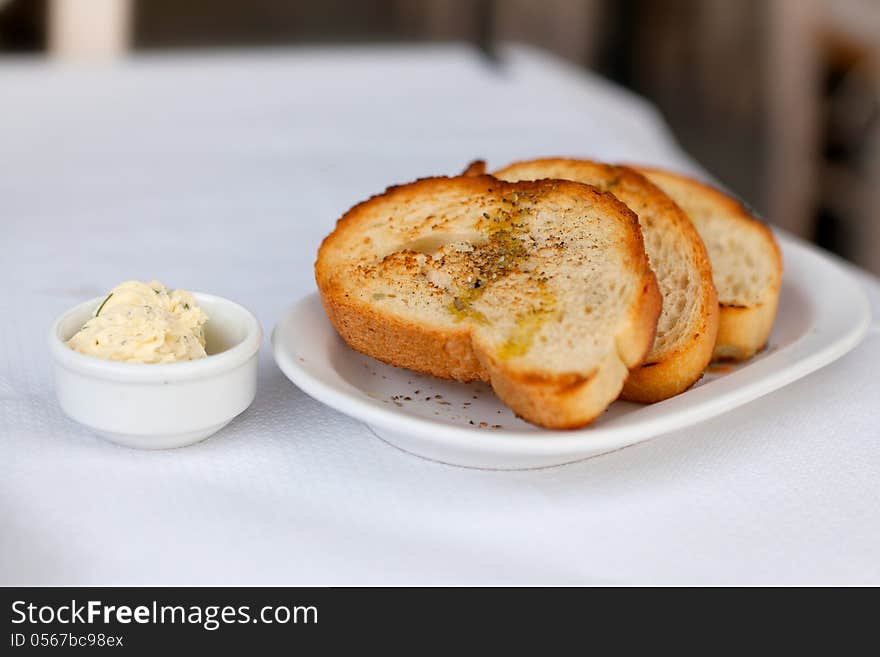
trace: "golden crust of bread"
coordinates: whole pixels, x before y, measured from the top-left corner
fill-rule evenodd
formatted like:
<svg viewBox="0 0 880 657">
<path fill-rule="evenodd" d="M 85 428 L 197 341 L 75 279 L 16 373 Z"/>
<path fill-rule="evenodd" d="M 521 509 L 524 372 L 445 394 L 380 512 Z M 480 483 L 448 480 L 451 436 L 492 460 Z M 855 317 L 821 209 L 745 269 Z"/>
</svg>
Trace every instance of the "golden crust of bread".
<svg viewBox="0 0 880 657">
<path fill-rule="evenodd" d="M 776 315 L 778 303 L 778 294 L 768 302 L 746 308 L 738 306 L 720 306 L 721 321 L 713 358 L 720 361 L 727 360 L 740 361 L 748 359 L 766 346 Z"/>
<path fill-rule="evenodd" d="M 631 371 L 621 395 L 624 399 L 640 402 L 656 402 L 681 393 L 700 379 L 711 359 L 719 323 L 719 307 L 710 262 L 701 238 L 687 216 L 668 196 L 641 174 L 628 167 L 568 158 L 543 158 L 512 163 L 492 174 L 502 179 L 519 179 L 523 172 L 534 178 L 543 171 L 548 178 L 559 177 L 590 184 L 614 195 L 636 212 L 640 205 L 649 216 L 641 218 L 643 231 L 648 239 L 648 230 L 659 231 L 676 240 L 677 250 L 668 257 L 688 258 L 697 280 L 690 283 L 697 288 L 698 298 L 693 299 L 695 314 L 679 319 L 688 328 L 671 344 L 660 346 L 658 340 L 644 364 Z M 483 163 L 479 159 L 469 165 L 465 172 L 478 171 Z"/>
<path fill-rule="evenodd" d="M 461 175 L 466 176 L 474 176 L 485 175 L 487 171 L 487 165 L 485 161 L 480 159 L 478 159 L 469 163 L 463 171 Z"/>
<path fill-rule="evenodd" d="M 629 167 L 618 167 L 631 175 L 635 175 L 665 220 L 684 236 L 697 261 L 697 268 L 700 279 L 699 321 L 685 342 L 663 353 L 661 358 L 655 359 L 632 371 L 622 393 L 624 399 L 642 402 L 657 402 L 683 392 L 701 378 L 711 359 L 719 328 L 720 317 L 717 294 L 712 278 L 711 264 L 700 236 L 686 214 L 665 194 L 645 177 Z"/>
<path fill-rule="evenodd" d="M 516 183 L 505 183 L 488 176 L 473 176 L 429 178 L 390 188 L 383 193 L 353 207 L 338 221 L 335 229 L 322 243 L 315 266 L 316 280 L 327 316 L 340 335 L 352 348 L 389 364 L 459 381 L 484 380 L 490 383 L 498 396 L 519 415 L 530 422 L 550 428 L 577 428 L 591 422 L 618 396 L 630 368 L 638 366 L 651 348 L 662 302 L 656 280 L 648 264 L 637 219 L 627 208 L 611 195 L 582 184 L 564 181 Z M 496 195 L 519 193 L 534 196 L 567 194 L 583 197 L 598 211 L 616 217 L 627 236 L 625 260 L 629 271 L 641 281 L 639 290 L 628 310 L 628 320 L 615 337 L 616 353 L 610 352 L 590 373 L 575 375 L 563 372 L 517 369 L 475 338 L 475 323 L 466 321 L 440 329 L 385 312 L 374 304 L 367 303 L 348 294 L 346 286 L 350 283 L 336 265 L 340 251 L 378 207 L 391 202 L 397 204 L 422 203 L 434 193 L 451 189 L 476 197 L 490 189 Z"/>
<path fill-rule="evenodd" d="M 779 300 L 783 270 L 783 262 L 780 248 L 768 225 L 756 217 L 738 200 L 708 184 L 680 174 L 654 168 L 638 167 L 640 171 L 651 177 L 655 183 L 667 180 L 685 190 L 687 194 L 699 198 L 704 203 L 713 205 L 719 214 L 732 223 L 737 222 L 740 230 L 747 230 L 763 239 L 765 253 L 770 255 L 773 277 L 760 292 L 761 302 L 747 304 L 732 303 L 719 291 L 720 312 L 718 332 L 712 360 L 746 360 L 766 346 L 775 318 Z M 698 231 L 703 230 L 697 220 L 691 216 Z M 717 276 L 719 266 L 713 265 Z"/>
</svg>

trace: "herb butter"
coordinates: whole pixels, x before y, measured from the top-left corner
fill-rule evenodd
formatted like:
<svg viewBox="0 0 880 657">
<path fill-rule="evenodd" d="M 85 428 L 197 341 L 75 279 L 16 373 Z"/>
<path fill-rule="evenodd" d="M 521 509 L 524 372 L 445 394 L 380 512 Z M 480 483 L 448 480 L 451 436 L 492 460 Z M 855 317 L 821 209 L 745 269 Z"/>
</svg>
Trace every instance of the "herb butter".
<svg viewBox="0 0 880 657">
<path fill-rule="evenodd" d="M 109 360 L 142 363 L 168 363 L 206 358 L 205 324 L 208 318 L 202 309 L 197 306 L 191 294 L 184 290 L 169 290 L 159 281 L 148 282 L 128 281 L 118 285 L 109 293 L 90 320 L 67 343 L 74 351 Z"/>
</svg>

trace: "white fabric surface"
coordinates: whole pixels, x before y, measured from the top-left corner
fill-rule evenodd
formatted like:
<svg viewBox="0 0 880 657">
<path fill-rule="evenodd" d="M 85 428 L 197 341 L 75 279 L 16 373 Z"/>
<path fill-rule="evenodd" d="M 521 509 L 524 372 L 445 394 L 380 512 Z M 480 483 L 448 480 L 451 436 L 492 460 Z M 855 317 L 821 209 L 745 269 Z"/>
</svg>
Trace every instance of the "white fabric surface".
<svg viewBox="0 0 880 657">
<path fill-rule="evenodd" d="M 282 377 L 264 344 L 257 401 L 213 439 L 189 448 L 163 452 L 134 451 L 108 444 L 64 417 L 54 399 L 45 334 L 54 315 L 124 279 L 156 277 L 169 284 L 228 296 L 255 311 L 268 333 L 285 306 L 314 287 L 311 268 L 318 242 L 347 207 L 392 183 L 458 170 L 470 159 L 485 155 L 492 165 L 541 154 L 569 154 L 694 168 L 675 146 L 654 109 L 624 91 L 532 51 L 512 48 L 496 70 L 467 48 L 447 46 L 155 56 L 103 68 L 65 68 L 30 60 L 0 62 L 0 197 L 3 291 L 0 302 L 0 584 L 193 584 L 880 583 L 880 380 L 880 335 L 876 326 L 858 350 L 821 371 L 743 408 L 683 431 L 581 463 L 538 471 L 504 472 L 466 470 L 420 460 L 377 440 L 361 424 L 309 398 Z M 878 317 L 880 284 L 861 275 Z"/>
</svg>

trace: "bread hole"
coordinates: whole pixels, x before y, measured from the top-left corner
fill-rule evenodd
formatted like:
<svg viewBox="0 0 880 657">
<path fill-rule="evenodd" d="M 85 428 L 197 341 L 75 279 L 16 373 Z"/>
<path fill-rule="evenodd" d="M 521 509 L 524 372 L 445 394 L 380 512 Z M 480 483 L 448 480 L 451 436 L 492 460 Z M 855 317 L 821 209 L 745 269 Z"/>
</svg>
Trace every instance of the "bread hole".
<svg viewBox="0 0 880 657">
<path fill-rule="evenodd" d="M 459 244 L 471 246 L 479 246 L 487 243 L 487 237 L 479 232 L 432 234 L 412 240 L 401 245 L 397 248 L 391 250 L 391 252 L 400 251 L 411 251 L 428 255 L 433 255 L 443 247 L 450 244 Z"/>
</svg>

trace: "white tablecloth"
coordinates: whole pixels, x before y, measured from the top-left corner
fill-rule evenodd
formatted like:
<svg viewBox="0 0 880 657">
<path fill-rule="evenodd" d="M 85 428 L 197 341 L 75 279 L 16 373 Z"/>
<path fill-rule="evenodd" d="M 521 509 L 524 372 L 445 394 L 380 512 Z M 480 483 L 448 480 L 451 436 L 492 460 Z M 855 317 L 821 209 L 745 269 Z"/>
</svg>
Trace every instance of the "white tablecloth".
<svg viewBox="0 0 880 657">
<path fill-rule="evenodd" d="M 63 416 L 54 398 L 45 336 L 53 316 L 125 279 L 156 277 L 170 285 L 216 293 L 241 302 L 255 312 L 268 332 L 288 303 L 313 289 L 312 266 L 318 242 L 347 207 L 390 184 L 432 174 L 457 172 L 470 158 L 485 156 L 494 164 L 542 154 L 566 154 L 694 168 L 677 149 L 657 113 L 641 99 L 535 52 L 511 48 L 496 69 L 466 47 L 325 49 L 141 57 L 112 67 L 68 68 L 32 60 L 0 61 L 0 206 L 3 289 L 0 302 L 0 584 L 165 584 L 880 583 L 880 334 L 876 326 L 856 351 L 818 373 L 747 406 L 689 429 L 578 464 L 536 471 L 506 472 L 466 470 L 421 460 L 377 440 L 360 423 L 321 405 L 290 384 L 272 362 L 268 341 L 262 351 L 258 397 L 251 408 L 215 437 L 190 448 L 161 452 L 136 451 L 108 444 Z M 861 274 L 878 317 L 880 283 Z"/>
</svg>

